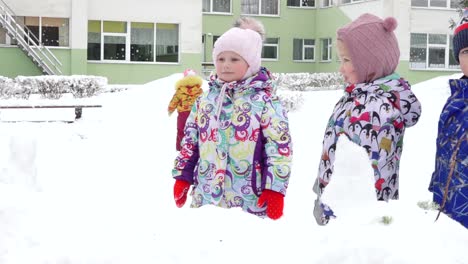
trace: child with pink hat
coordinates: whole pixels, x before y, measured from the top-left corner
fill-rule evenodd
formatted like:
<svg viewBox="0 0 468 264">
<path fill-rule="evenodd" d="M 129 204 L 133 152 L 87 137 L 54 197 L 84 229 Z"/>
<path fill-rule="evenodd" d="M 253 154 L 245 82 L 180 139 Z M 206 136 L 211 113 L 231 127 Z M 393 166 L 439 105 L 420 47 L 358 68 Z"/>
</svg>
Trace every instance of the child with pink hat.
<svg viewBox="0 0 468 264">
<path fill-rule="evenodd" d="M 234 27 L 225 32 L 214 44 L 213 56 L 216 72 L 209 77 L 209 91 L 201 95 L 196 101 L 187 121 L 182 142 L 182 149 L 176 159 L 172 175 L 175 179 L 174 198 L 177 206 L 181 207 L 185 204 L 190 186 L 193 186 L 191 193 L 192 200 L 191 207 L 196 208 L 209 204 L 224 208 L 240 208 L 244 211 L 263 218 L 278 219 L 283 215 L 284 200 L 291 170 L 292 148 L 287 116 L 277 97 L 272 94 L 275 84 L 269 71 L 261 65 L 261 56 L 264 28 L 260 22 L 252 18 L 241 18 L 236 22 Z"/>
<path fill-rule="evenodd" d="M 371 162 L 374 173 L 374 182 L 377 200 L 384 201 L 391 199 L 398 199 L 399 193 L 399 165 L 402 151 L 405 129 L 416 124 L 421 114 L 421 105 L 412 91 L 409 83 L 394 72 L 398 66 L 400 53 L 397 40 L 394 31 L 397 26 L 397 21 L 392 17 L 382 19 L 371 14 L 365 13 L 350 23 L 337 30 L 337 48 L 341 61 L 340 72 L 343 76 L 346 83 L 343 95 L 336 105 L 326 127 L 321 158 L 318 172 L 318 176 L 313 189 L 318 195 L 314 210 L 314 215 L 319 225 L 327 224 L 330 219 L 336 217 L 330 207 L 321 202 L 321 196 L 327 186 L 330 182 L 334 167 L 336 144 L 340 135 L 344 135 L 351 141 L 365 149 Z"/>
</svg>

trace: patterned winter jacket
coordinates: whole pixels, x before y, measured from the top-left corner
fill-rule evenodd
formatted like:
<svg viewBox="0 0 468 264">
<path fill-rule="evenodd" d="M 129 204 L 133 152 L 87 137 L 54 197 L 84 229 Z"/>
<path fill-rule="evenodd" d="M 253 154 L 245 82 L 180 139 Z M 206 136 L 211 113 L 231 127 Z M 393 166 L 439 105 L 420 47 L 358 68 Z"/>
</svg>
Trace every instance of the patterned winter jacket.
<svg viewBox="0 0 468 264">
<path fill-rule="evenodd" d="M 192 199 L 191 207 L 200 207 L 206 204 L 212 204 L 223 208 L 240 207 L 245 211 L 265 218 L 265 207 L 259 208 L 257 204 L 259 196 L 265 188 L 285 195 L 291 171 L 292 147 L 287 116 L 277 97 L 272 95 L 273 83 L 271 75 L 264 67 L 257 74 L 241 82 L 223 83 L 213 75 L 209 84 L 209 90 L 197 99 L 186 124 L 184 138 L 182 142 L 182 149 L 175 161 L 173 172 L 173 178 L 185 180 L 193 184 L 191 195 Z"/>
<path fill-rule="evenodd" d="M 203 90 L 201 88 L 203 81 L 199 76 L 194 75 L 190 75 L 183 78 L 176 82 L 175 89 L 176 87 L 176 91 L 174 95 L 169 104 L 168 109 L 169 114 L 173 113 L 177 109 L 178 112 L 190 111 L 197 97 L 202 94 Z"/>
<path fill-rule="evenodd" d="M 324 135 L 322 156 L 319 167 L 318 182 L 313 189 L 318 193 L 322 193 L 329 182 L 333 172 L 336 144 L 340 135 L 344 134 L 353 142 L 366 149 L 374 171 L 375 187 L 378 200 L 398 199 L 398 187 L 399 163 L 402 151 L 405 128 L 416 124 L 421 114 L 421 107 L 420 103 L 412 92 L 408 83 L 396 74 L 391 75 L 368 83 L 363 83 L 347 87 L 342 98 L 338 101 L 330 118 Z"/>
<path fill-rule="evenodd" d="M 442 211 L 468 229 L 468 129 L 468 79 L 461 80 L 449 80 L 451 95 L 448 99 L 441 113 L 438 126 L 438 134 L 436 142 L 437 148 L 436 152 L 435 169 L 429 187 L 429 191 L 433 192 L 433 201 L 440 205 Z M 453 164 L 453 173 L 449 173 Z"/>
</svg>

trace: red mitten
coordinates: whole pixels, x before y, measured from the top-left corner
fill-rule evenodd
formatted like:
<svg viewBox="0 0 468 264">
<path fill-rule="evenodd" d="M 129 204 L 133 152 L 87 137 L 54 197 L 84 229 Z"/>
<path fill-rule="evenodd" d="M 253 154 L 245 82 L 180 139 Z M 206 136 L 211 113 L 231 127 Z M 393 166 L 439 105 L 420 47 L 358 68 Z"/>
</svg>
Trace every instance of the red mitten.
<svg viewBox="0 0 468 264">
<path fill-rule="evenodd" d="M 185 203 L 187 198 L 187 194 L 189 190 L 190 186 L 190 183 L 186 181 L 182 180 L 176 180 L 175 184 L 174 185 L 174 199 L 177 207 L 181 208 Z"/>
<path fill-rule="evenodd" d="M 280 218 L 283 214 L 284 200 L 284 195 L 278 192 L 266 189 L 262 193 L 259 198 L 257 205 L 260 207 L 267 206 L 266 212 L 268 217 L 274 220 L 276 220 Z"/>
</svg>

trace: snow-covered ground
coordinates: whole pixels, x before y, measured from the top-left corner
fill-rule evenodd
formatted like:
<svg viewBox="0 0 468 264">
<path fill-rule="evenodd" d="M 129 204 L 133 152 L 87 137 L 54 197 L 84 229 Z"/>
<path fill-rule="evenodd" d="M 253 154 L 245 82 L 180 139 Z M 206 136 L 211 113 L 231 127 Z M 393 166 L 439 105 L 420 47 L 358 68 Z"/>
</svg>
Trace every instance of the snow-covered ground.
<svg viewBox="0 0 468 264">
<path fill-rule="evenodd" d="M 173 181 L 171 173 L 175 152 L 176 116 L 167 117 L 167 105 L 174 91 L 173 85 L 182 75 L 176 74 L 118 93 L 104 93 L 97 100 L 104 105 L 102 109 L 83 109 L 83 120 L 73 123 L 0 123 L 0 264 L 75 264 L 234 263 L 381 264 L 467 264 L 468 230 L 443 214 L 435 223 L 437 211 L 421 209 L 417 203 L 431 201 L 431 195 L 427 190 L 434 166 L 435 144 L 439 114 L 449 94 L 447 80 L 460 75 L 439 77 L 413 86 L 413 90 L 422 103 L 423 111 L 420 123 L 406 131 L 400 174 L 400 200 L 387 203 L 375 201 L 372 171 L 364 151 L 345 140 L 340 139 L 337 151 L 336 172 L 323 198 L 335 211 L 337 218 L 325 226 L 317 226 L 312 213 L 315 196 L 312 190 L 320 158 L 322 135 L 330 112 L 343 91 L 325 91 L 307 92 L 301 110 L 289 114 L 294 147 L 294 163 L 283 217 L 276 221 L 261 219 L 237 209 L 223 209 L 211 206 L 191 210 L 187 203 L 182 209 L 176 208 L 172 196 Z M 390 224 L 381 223 L 384 216 L 392 219 Z"/>
</svg>

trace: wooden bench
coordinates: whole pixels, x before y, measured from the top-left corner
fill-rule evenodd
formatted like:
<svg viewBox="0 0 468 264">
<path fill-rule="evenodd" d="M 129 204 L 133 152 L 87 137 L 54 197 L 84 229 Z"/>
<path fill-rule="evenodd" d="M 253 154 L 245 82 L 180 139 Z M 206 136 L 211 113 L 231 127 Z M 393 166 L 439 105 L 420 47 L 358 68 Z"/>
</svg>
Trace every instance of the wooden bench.
<svg viewBox="0 0 468 264">
<path fill-rule="evenodd" d="M 72 123 L 77 120 L 81 118 L 83 114 L 83 108 L 101 108 L 103 105 L 95 104 L 62 104 L 44 105 L 40 104 L 40 105 L 0 105 L 0 122 L 15 122 L 19 121 L 42 122 L 59 121 L 63 122 Z M 22 109 L 75 109 L 75 119 L 73 120 L 68 119 L 62 120 L 46 118 L 35 120 L 16 120 L 18 121 L 10 120 L 2 120 L 2 110 L 20 110 Z M 1 104 L 1 100 L 0 103 Z"/>
</svg>

